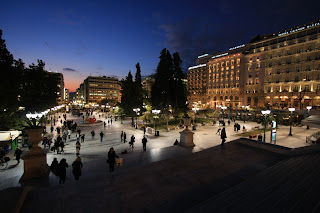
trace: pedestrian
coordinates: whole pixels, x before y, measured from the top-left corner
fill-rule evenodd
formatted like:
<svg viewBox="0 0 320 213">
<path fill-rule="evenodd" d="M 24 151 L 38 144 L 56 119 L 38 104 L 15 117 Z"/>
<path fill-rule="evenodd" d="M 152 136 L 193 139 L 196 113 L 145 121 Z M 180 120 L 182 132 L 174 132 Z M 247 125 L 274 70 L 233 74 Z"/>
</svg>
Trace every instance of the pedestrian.
<svg viewBox="0 0 320 213">
<path fill-rule="evenodd" d="M 91 131 L 92 139 L 94 139 L 95 134 L 94 130 Z"/>
<path fill-rule="evenodd" d="M 220 134 L 221 128 L 219 127 L 216 133 L 217 134 L 221 135 Z"/>
<path fill-rule="evenodd" d="M 221 132 L 221 137 L 222 141 L 221 146 L 224 146 L 224 144 L 226 140 L 225 138 L 227 138 L 225 127 L 224 126 Z"/>
<path fill-rule="evenodd" d="M 132 135 L 129 143 L 132 148 L 134 148 L 134 145 L 135 139 L 134 135 Z"/>
<path fill-rule="evenodd" d="M 106 126 L 106 122 L 104 120 L 104 129 Z"/>
<path fill-rule="evenodd" d="M 228 126 L 230 126 L 231 122 L 232 121 L 228 120 Z"/>
<path fill-rule="evenodd" d="M 146 131 L 146 127 L 145 126 L 143 128 L 144 134 L 145 136 Z"/>
<path fill-rule="evenodd" d="M 65 183 L 66 175 L 66 169 L 68 166 L 68 165 L 65 158 L 61 159 L 61 160 L 57 167 L 57 175 L 60 177 L 59 184 L 63 184 Z"/>
<path fill-rule="evenodd" d="M 16 156 L 16 160 L 18 161 L 18 165 L 20 163 L 20 159 L 22 152 L 18 147 L 17 147 L 15 151 L 14 156 Z"/>
<path fill-rule="evenodd" d="M 56 170 L 59 163 L 57 160 L 57 158 L 54 158 L 51 164 L 50 169 L 54 174 L 56 174 Z"/>
<path fill-rule="evenodd" d="M 124 140 L 124 144 L 126 141 L 126 135 L 125 131 L 123 136 Z"/>
<path fill-rule="evenodd" d="M 100 135 L 100 141 L 102 142 L 104 134 L 101 130 Z"/>
<path fill-rule="evenodd" d="M 124 133 L 123 132 L 122 130 L 121 132 L 121 136 L 120 134 L 121 141 L 122 143 Z"/>
<path fill-rule="evenodd" d="M 62 139 L 59 144 L 59 145 L 61 148 L 60 154 L 62 152 L 64 152 L 64 145 L 65 147 L 64 142 Z"/>
<path fill-rule="evenodd" d="M 111 147 L 108 153 L 108 157 L 107 162 L 109 165 L 110 172 L 114 172 L 115 159 L 116 157 L 119 158 L 116 154 L 113 148 L 114 147 Z"/>
<path fill-rule="evenodd" d="M 111 119 L 111 126 L 112 124 L 112 117 Z"/>
<path fill-rule="evenodd" d="M 240 124 L 237 124 L 237 133 L 240 129 Z"/>
<path fill-rule="evenodd" d="M 56 130 L 59 135 L 61 130 L 60 128 L 61 127 L 57 127 Z"/>
<path fill-rule="evenodd" d="M 81 137 L 81 142 L 84 142 L 85 136 L 85 134 L 82 134 Z"/>
<path fill-rule="evenodd" d="M 51 135 L 54 130 L 54 127 L 52 125 L 50 129 L 51 131 Z"/>
<path fill-rule="evenodd" d="M 237 123 L 235 123 L 234 126 L 234 131 L 238 130 L 237 129 Z"/>
<path fill-rule="evenodd" d="M 71 129 L 68 129 L 68 138 L 70 141 L 71 135 Z"/>
<path fill-rule="evenodd" d="M 144 151 L 146 151 L 147 138 L 144 136 L 142 140 L 143 148 Z"/>
<path fill-rule="evenodd" d="M 261 134 L 259 134 L 258 137 L 258 141 L 262 141 L 262 137 L 263 138 Z"/>
<path fill-rule="evenodd" d="M 82 173 L 81 174 L 81 170 L 83 166 L 82 162 L 80 157 L 77 157 L 75 161 L 72 163 L 73 173 L 73 174 L 75 178 L 75 180 L 79 180 L 79 176 L 80 177 Z"/>
<path fill-rule="evenodd" d="M 79 156 L 80 152 L 81 145 L 79 141 L 77 141 L 76 144 L 76 155 Z"/>
<path fill-rule="evenodd" d="M 63 141 L 66 142 L 67 138 L 67 134 L 64 133 L 62 136 Z"/>
</svg>

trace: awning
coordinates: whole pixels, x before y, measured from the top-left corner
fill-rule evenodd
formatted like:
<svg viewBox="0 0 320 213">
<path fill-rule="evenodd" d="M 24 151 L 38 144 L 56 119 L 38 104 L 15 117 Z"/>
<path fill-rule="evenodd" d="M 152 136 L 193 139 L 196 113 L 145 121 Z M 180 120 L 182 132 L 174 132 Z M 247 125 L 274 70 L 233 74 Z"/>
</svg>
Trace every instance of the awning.
<svg viewBox="0 0 320 213">
<path fill-rule="evenodd" d="M 6 141 L 13 140 L 19 136 L 22 132 L 20 131 L 0 131 L 0 141 Z"/>
<path fill-rule="evenodd" d="M 302 124 L 310 127 L 320 128 L 320 115 L 312 115 L 306 118 L 301 121 Z"/>
</svg>

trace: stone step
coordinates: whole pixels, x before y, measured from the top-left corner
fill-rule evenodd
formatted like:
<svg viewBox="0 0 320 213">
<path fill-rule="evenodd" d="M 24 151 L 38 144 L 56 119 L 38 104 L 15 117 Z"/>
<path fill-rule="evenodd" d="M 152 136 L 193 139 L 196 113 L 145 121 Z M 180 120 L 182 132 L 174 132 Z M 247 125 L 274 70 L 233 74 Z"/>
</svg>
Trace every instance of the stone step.
<svg viewBox="0 0 320 213">
<path fill-rule="evenodd" d="M 266 189 L 272 190 L 271 186 L 275 181 L 277 185 L 280 183 L 278 179 L 278 183 L 276 182 L 277 173 L 274 173 L 272 166 L 271 168 L 267 169 L 268 171 L 264 171 L 260 173 L 255 177 L 248 180 L 236 186 L 231 188 L 220 194 L 206 201 L 194 208 L 190 211 L 197 209 L 197 208 L 204 212 L 210 212 L 212 209 L 219 210 L 218 212 L 227 212 L 231 209 L 225 207 L 234 206 L 242 202 L 243 197 L 247 196 L 251 194 L 254 196 L 257 191 L 256 186 L 260 189 L 268 190 Z M 275 165 L 275 172 L 281 172 L 281 175 L 284 175 L 289 172 L 295 167 L 300 163 L 301 168 L 303 160 L 308 159 L 308 156 L 301 156 L 297 157 L 294 157 L 290 159 L 285 160 Z M 284 182 L 287 180 L 284 177 L 281 181 Z"/>
</svg>

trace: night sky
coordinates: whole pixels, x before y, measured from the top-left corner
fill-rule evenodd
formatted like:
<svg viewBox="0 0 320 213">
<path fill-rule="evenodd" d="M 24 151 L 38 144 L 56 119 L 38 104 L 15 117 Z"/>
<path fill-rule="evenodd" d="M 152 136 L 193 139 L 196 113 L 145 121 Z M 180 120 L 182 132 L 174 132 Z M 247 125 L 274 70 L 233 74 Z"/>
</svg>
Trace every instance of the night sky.
<svg viewBox="0 0 320 213">
<path fill-rule="evenodd" d="M 152 0 L 144 1 L 91 1 L 71 0 L 39 1 L 26 0 L 22 1 L 1 1 L 0 27 L 3 31 L 3 37 L 6 41 L 8 50 L 12 53 L 15 59 L 21 58 L 28 65 L 42 59 L 46 64 L 46 70 L 62 72 L 64 74 L 66 87 L 74 92 L 88 75 L 99 76 L 105 75 L 110 76 L 125 77 L 130 69 L 135 74 L 135 63 L 140 62 L 142 75 L 145 76 L 155 72 L 159 59 L 160 52 L 164 48 L 168 48 L 171 53 L 178 51 L 183 61 L 183 68 L 186 73 L 188 67 L 194 65 L 198 55 L 226 50 L 234 46 L 249 42 L 252 37 L 259 34 L 263 35 L 276 32 L 320 19 L 320 1 L 275 0 L 263 1 L 241 1 L 237 0 L 199 1 Z"/>
</svg>

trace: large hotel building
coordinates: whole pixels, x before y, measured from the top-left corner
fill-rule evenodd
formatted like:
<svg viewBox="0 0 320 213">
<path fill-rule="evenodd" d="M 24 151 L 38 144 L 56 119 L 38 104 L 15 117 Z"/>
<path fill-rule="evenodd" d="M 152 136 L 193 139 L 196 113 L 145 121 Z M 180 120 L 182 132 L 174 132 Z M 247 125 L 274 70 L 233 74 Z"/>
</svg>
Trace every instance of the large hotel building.
<svg viewBox="0 0 320 213">
<path fill-rule="evenodd" d="M 190 107 L 196 105 L 202 109 L 209 108 L 214 108 L 218 105 L 227 106 L 231 108 L 239 108 L 243 106 L 283 108 L 294 107 L 302 109 L 309 105 L 314 107 L 320 105 L 320 21 L 319 21 L 276 33 L 260 37 L 249 43 L 230 48 L 228 51 L 212 55 L 206 54 L 199 56 L 195 66 L 189 67 L 188 72 L 188 101 Z"/>
</svg>

